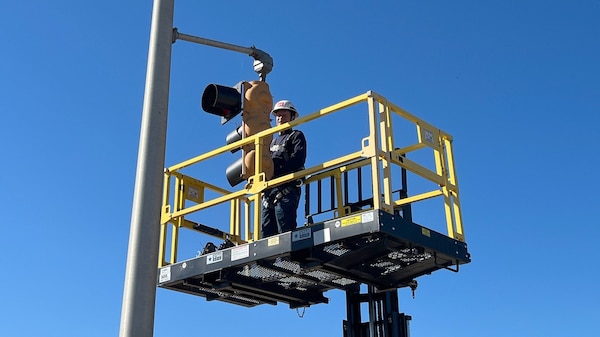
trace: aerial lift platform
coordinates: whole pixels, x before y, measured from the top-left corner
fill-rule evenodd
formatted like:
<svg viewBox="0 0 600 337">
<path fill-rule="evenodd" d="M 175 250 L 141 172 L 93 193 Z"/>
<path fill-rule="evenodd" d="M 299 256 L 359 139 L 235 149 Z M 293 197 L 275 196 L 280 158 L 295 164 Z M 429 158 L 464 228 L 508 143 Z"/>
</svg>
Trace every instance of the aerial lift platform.
<svg viewBox="0 0 600 337">
<path fill-rule="evenodd" d="M 459 271 L 459 266 L 471 262 L 463 231 L 458 187 L 450 135 L 392 103 L 377 93 L 370 91 L 363 94 L 195 157 L 165 169 L 164 202 L 162 210 L 158 286 L 164 288 L 248 307 L 266 304 L 286 303 L 291 308 L 300 308 L 328 302 L 324 292 L 335 289 L 346 291 L 348 320 L 344 322 L 344 336 L 396 336 L 406 336 L 408 317 L 398 312 L 397 289 L 404 287 L 416 288 L 418 277 L 439 270 Z M 238 191 L 218 186 L 208 177 L 192 177 L 189 173 L 195 166 L 248 144 L 255 144 L 258 152 L 264 138 L 289 128 L 309 129 L 310 125 L 333 114 L 344 114 L 348 110 L 366 112 L 368 130 L 365 138 L 355 141 L 357 149 L 297 172 L 268 181 L 261 172 L 260 163 L 256 163 L 256 173 Z M 296 180 L 303 180 L 305 224 L 292 231 L 265 238 L 260 235 L 260 212 L 262 193 L 265 189 Z M 225 241 L 220 245 L 191 257 L 179 258 L 178 247 L 183 235 L 192 232 Z M 230 220 L 229 231 L 209 226 L 201 215 L 216 207 L 226 207 Z M 412 221 L 421 203 L 428 214 L 440 211 L 434 223 L 420 224 Z M 360 321 L 360 303 L 369 303 L 370 323 Z M 310 144 L 309 157 L 318 150 L 327 151 L 324 144 Z M 411 127 L 411 134 L 394 130 L 398 125 Z M 368 293 L 360 294 L 361 285 L 367 287 Z"/>
</svg>

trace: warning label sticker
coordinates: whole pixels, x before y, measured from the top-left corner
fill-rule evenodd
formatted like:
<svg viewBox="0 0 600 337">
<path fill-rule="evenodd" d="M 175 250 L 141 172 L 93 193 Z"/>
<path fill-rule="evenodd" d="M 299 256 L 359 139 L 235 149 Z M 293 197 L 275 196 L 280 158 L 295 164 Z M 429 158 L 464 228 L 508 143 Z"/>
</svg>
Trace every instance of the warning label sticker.
<svg viewBox="0 0 600 337">
<path fill-rule="evenodd" d="M 249 257 L 249 245 L 245 245 L 239 246 L 231 249 L 231 261 L 234 261 Z"/>
<path fill-rule="evenodd" d="M 360 223 L 362 222 L 362 219 L 360 215 L 356 215 L 358 216 L 355 216 L 347 218 L 341 220 L 341 223 L 342 227 L 348 226 Z"/>
</svg>

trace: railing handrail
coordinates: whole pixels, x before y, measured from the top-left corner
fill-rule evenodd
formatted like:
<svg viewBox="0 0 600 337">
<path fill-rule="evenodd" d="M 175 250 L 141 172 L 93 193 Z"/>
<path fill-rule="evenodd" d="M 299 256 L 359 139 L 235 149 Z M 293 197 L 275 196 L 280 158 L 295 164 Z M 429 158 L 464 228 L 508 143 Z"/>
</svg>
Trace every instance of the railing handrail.
<svg viewBox="0 0 600 337">
<path fill-rule="evenodd" d="M 251 221 L 246 213 L 246 227 L 238 221 L 241 217 L 241 207 L 236 202 L 243 202 L 247 213 L 250 205 L 254 203 L 254 233 L 246 233 L 246 240 L 258 239 L 260 202 L 263 190 L 295 180 L 306 178 L 307 183 L 326 178 L 360 167 L 371 165 L 373 184 L 374 205 L 388 211 L 407 204 L 440 196 L 444 196 L 448 236 L 464 241 L 458 196 L 458 189 L 451 148 L 452 136 L 387 100 L 373 90 L 317 111 L 279 126 L 275 126 L 235 142 L 207 152 L 171 166 L 165 170 L 165 185 L 162 224 L 164 232 L 169 223 L 181 227 L 185 222 L 185 216 L 213 206 L 227 202 L 232 202 L 231 220 L 233 234 L 240 236 L 242 226 L 249 230 L 248 222 Z M 363 102 L 367 102 L 369 106 L 369 118 L 370 136 L 362 140 L 362 149 L 324 162 L 284 176 L 267 180 L 261 172 L 256 172 L 241 189 L 233 191 L 181 174 L 180 170 L 238 148 L 252 144 L 260 144 L 262 139 Z M 397 165 L 426 179 L 440 186 L 441 189 L 422 193 L 396 201 L 390 194 L 392 189 L 384 184 L 392 184 L 389 168 L 392 164 Z M 176 193 L 171 197 L 169 180 L 172 175 L 183 181 L 188 177 L 202 183 L 204 188 L 209 188 L 221 195 L 218 197 L 185 207 L 186 197 Z M 417 126 L 418 139 L 416 143 L 395 148 L 391 124 L 392 113 L 411 122 Z M 433 149 L 436 163 L 435 171 L 410 160 L 404 155 L 428 147 Z M 170 207 L 170 197 L 177 198 L 172 203 L 178 207 Z M 176 250 L 177 236 L 171 239 Z M 166 240 L 166 232 L 161 234 L 161 240 Z M 381 162 L 384 162 L 383 171 L 379 172 Z M 172 254 L 171 264 L 176 258 L 176 253 Z M 337 209 L 342 209 L 344 205 L 338 205 Z M 160 260 L 164 261 L 164 251 Z M 167 246 L 163 241 L 161 247 Z M 380 179 L 385 183 L 381 186 Z M 176 230 L 174 236 L 179 235 Z M 237 227 L 233 228 L 234 221 Z"/>
</svg>

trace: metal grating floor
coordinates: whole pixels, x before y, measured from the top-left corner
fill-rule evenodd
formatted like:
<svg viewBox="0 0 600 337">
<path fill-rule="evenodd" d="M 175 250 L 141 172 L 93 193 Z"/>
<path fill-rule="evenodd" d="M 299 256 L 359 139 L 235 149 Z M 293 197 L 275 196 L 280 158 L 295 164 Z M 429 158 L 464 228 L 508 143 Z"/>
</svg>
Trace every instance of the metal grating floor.
<svg viewBox="0 0 600 337">
<path fill-rule="evenodd" d="M 264 304 L 288 303 L 291 308 L 304 307 L 329 301 L 323 294 L 330 289 L 345 289 L 358 283 L 370 284 L 382 290 L 407 286 L 411 281 L 420 276 L 441 269 L 458 270 L 459 265 L 471 262 L 466 244 L 388 213 L 371 210 L 347 217 L 324 222 L 246 244 L 229 248 L 163 267 L 159 271 L 158 286 L 201 296 L 209 300 L 218 300 L 249 307 Z"/>
</svg>

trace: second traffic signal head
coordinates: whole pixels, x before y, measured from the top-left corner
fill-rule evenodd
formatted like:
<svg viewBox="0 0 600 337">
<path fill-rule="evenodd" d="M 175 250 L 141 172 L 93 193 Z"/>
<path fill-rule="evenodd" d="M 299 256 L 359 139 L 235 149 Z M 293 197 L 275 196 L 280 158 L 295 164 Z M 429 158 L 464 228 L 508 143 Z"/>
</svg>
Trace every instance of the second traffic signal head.
<svg viewBox="0 0 600 337">
<path fill-rule="evenodd" d="M 238 126 L 236 129 L 229 133 L 226 137 L 226 144 L 228 145 L 240 140 L 244 138 L 243 133 L 244 133 L 243 126 L 242 124 L 242 126 Z M 242 148 L 235 148 L 229 152 L 234 153 L 240 150 Z"/>
<path fill-rule="evenodd" d="M 204 90 L 201 101 L 202 110 L 222 117 L 221 124 L 224 124 L 242 111 L 243 107 L 243 103 L 244 89 L 243 82 L 240 82 L 233 87 L 229 87 L 216 84 L 209 84 Z"/>
<path fill-rule="evenodd" d="M 230 185 L 233 187 L 244 181 L 245 181 L 244 175 L 242 174 L 244 163 L 244 157 L 239 157 L 236 161 L 227 167 L 226 172 L 226 177 Z"/>
</svg>

